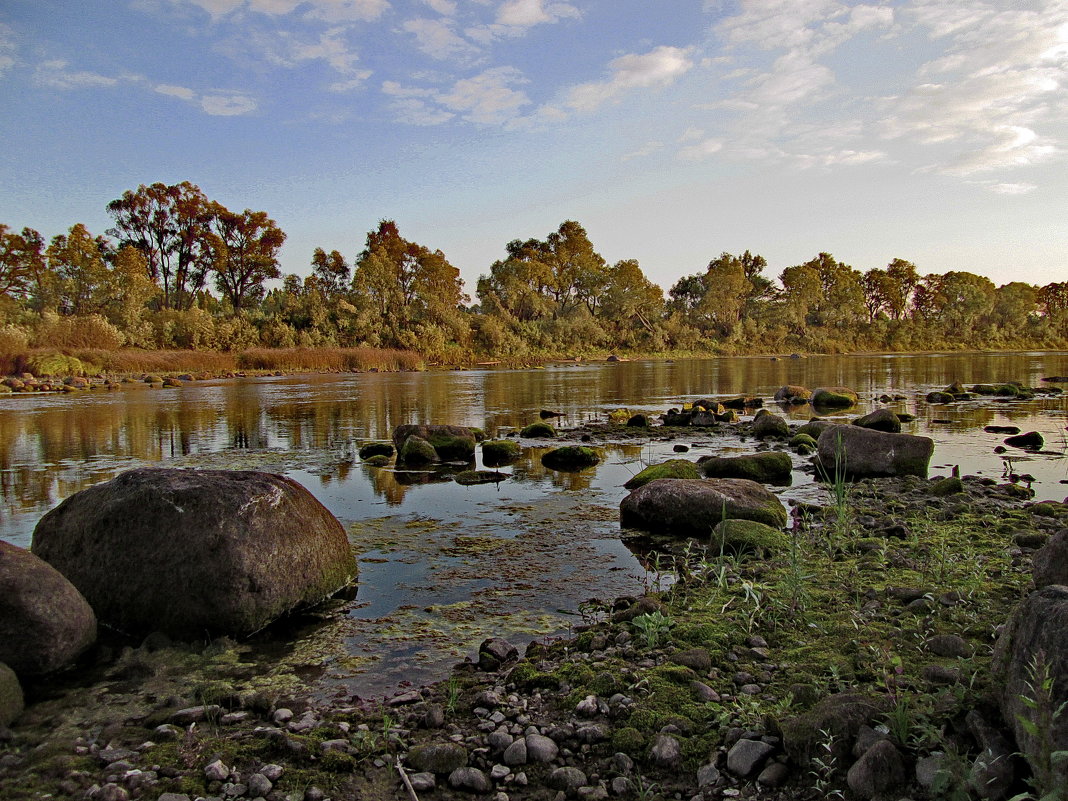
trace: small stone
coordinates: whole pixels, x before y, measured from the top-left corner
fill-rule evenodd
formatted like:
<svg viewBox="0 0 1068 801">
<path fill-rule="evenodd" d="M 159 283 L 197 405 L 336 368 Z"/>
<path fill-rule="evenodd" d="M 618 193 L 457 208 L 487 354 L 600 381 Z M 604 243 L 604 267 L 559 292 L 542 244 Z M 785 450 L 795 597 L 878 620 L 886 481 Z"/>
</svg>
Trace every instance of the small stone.
<svg viewBox="0 0 1068 801">
<path fill-rule="evenodd" d="M 505 764 L 511 766 L 525 765 L 528 761 L 527 743 L 525 738 L 515 740 L 505 750 L 502 759 Z"/>
<path fill-rule="evenodd" d="M 203 771 L 205 778 L 209 781 L 224 781 L 230 776 L 230 769 L 220 760 L 215 760 L 207 765 Z"/>
<path fill-rule="evenodd" d="M 265 796 L 270 793 L 273 787 L 273 783 L 265 776 L 261 773 L 255 773 L 250 776 L 247 783 L 248 792 L 252 797 Z"/>
<path fill-rule="evenodd" d="M 972 650 L 964 639 L 957 635 L 945 634 L 934 636 L 927 641 L 926 646 L 935 655 L 948 658 L 966 658 L 971 656 Z"/>
<path fill-rule="evenodd" d="M 891 797 L 906 784 L 906 772 L 904 762 L 896 747 L 888 740 L 879 740 L 861 758 L 851 766 L 847 774 L 847 782 L 850 789 L 859 797 L 865 799 L 873 799 L 879 797 Z"/>
<path fill-rule="evenodd" d="M 238 711 L 225 714 L 221 717 L 220 722 L 224 725 L 235 725 L 246 721 L 251 718 L 251 713 L 244 711 Z"/>
<path fill-rule="evenodd" d="M 953 667 L 947 667 L 940 665 L 928 665 L 921 668 L 921 676 L 927 681 L 932 684 L 941 685 L 952 685 L 958 683 L 960 679 L 960 672 L 959 668 Z"/>
<path fill-rule="evenodd" d="M 610 787 L 612 793 L 617 796 L 626 796 L 630 794 L 632 785 L 629 779 L 623 776 L 617 776 L 611 780 Z"/>
<path fill-rule="evenodd" d="M 497 764 L 492 767 L 490 774 L 490 778 L 495 782 L 503 782 L 512 772 L 508 766 Z"/>
<path fill-rule="evenodd" d="M 171 722 L 180 726 L 187 726 L 192 723 L 198 723 L 210 718 L 217 718 L 222 709 L 217 705 L 203 705 L 179 710 L 173 713 L 170 718 Z"/>
<path fill-rule="evenodd" d="M 504 751 L 515 741 L 513 735 L 502 729 L 497 729 L 487 735 L 487 745 L 496 753 L 500 753 Z"/>
<path fill-rule="evenodd" d="M 705 683 L 696 680 L 690 681 L 690 686 L 699 701 L 707 703 L 719 703 L 721 699 L 720 695 L 713 689 Z"/>
<path fill-rule="evenodd" d="M 420 773 L 411 774 L 409 778 L 413 788 L 417 792 L 428 792 L 436 789 L 436 779 L 433 773 L 425 772 L 418 772 Z"/>
<path fill-rule="evenodd" d="M 583 771 L 575 767 L 561 767 L 553 770 L 549 777 L 549 785 L 555 789 L 565 792 L 573 792 L 578 790 L 578 788 L 586 786 L 587 782 L 587 776 Z"/>
<path fill-rule="evenodd" d="M 93 797 L 95 801 L 128 801 L 129 797 L 129 793 L 125 788 L 113 783 L 108 783 L 103 785 Z"/>
<path fill-rule="evenodd" d="M 443 727 L 445 723 L 445 713 L 443 707 L 437 704 L 429 704 L 427 707 L 423 717 L 423 727 L 430 729 L 438 729 Z"/>
<path fill-rule="evenodd" d="M 450 773 L 448 781 L 450 786 L 455 789 L 479 793 L 490 792 L 493 788 L 492 782 L 481 769 L 468 766 L 455 769 Z"/>
<path fill-rule="evenodd" d="M 450 774 L 468 765 L 468 754 L 463 745 L 456 743 L 433 743 L 425 745 L 415 746 L 408 752 L 407 762 L 416 772 L 430 772 L 438 774 Z"/>
<path fill-rule="evenodd" d="M 758 770 L 770 754 L 775 750 L 773 746 L 758 740 L 739 739 L 731 748 L 727 756 L 727 769 L 733 774 L 742 778 L 748 778 Z"/>
<path fill-rule="evenodd" d="M 784 763 L 778 762 L 772 762 L 763 769 L 757 778 L 757 782 L 764 786 L 774 788 L 781 786 L 786 780 L 789 774 L 789 768 Z"/>
<path fill-rule="evenodd" d="M 284 774 L 284 768 L 279 765 L 271 763 L 263 766 L 259 772 L 269 780 L 272 782 L 277 782 L 280 777 Z"/>
<path fill-rule="evenodd" d="M 715 765 L 710 763 L 699 768 L 697 772 L 697 786 L 702 789 L 716 785 L 721 779 L 721 773 Z"/>
<path fill-rule="evenodd" d="M 289 722 L 294 716 L 293 711 L 287 708 L 277 708 L 272 715 L 272 719 L 276 724 L 283 725 Z"/>
<path fill-rule="evenodd" d="M 650 757 L 657 766 L 664 768 L 675 768 L 681 763 L 681 747 L 678 739 L 666 734 L 658 734 L 655 739 L 650 749 Z"/>
<path fill-rule="evenodd" d="M 587 695 L 576 707 L 576 714 L 583 717 L 595 717 L 599 712 L 598 698 L 594 695 Z"/>
</svg>

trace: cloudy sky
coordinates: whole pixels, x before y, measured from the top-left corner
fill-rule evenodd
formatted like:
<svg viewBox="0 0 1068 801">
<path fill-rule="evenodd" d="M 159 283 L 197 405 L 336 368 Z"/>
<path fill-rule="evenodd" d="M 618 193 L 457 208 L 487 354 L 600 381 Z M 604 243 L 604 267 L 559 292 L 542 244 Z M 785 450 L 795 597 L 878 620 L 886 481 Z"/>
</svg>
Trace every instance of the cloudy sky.
<svg viewBox="0 0 1068 801">
<path fill-rule="evenodd" d="M 48 238 L 81 221 L 97 234 L 109 226 L 105 203 L 142 183 L 191 181 L 231 209 L 267 210 L 288 234 L 282 270 L 307 274 L 313 248 L 340 249 L 351 261 L 378 220 L 392 217 L 405 237 L 441 251 L 460 269 L 470 291 L 511 239 L 543 238 L 566 219 L 579 220 L 608 261 L 637 257 L 648 276 L 666 288 L 724 251 L 762 253 L 774 275 L 825 250 L 863 271 L 899 257 L 915 261 L 921 273 L 970 269 L 998 283 L 1068 281 L 1068 0 L 908 0 L 866 3 L 829 0 L 23 0 L 2 0 L 0 15 L 0 223 L 38 228 Z"/>
</svg>

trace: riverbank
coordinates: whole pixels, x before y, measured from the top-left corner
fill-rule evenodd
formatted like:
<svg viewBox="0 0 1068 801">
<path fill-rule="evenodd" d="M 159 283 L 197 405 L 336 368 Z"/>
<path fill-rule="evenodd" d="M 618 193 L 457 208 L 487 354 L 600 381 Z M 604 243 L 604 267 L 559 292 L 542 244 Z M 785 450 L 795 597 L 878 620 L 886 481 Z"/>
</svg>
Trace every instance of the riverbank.
<svg viewBox="0 0 1068 801">
<path fill-rule="evenodd" d="M 298 801 L 407 797 L 398 758 L 419 799 L 469 797 L 474 792 L 498 799 L 602 798 L 616 794 L 648 798 L 823 798 L 846 792 L 855 734 L 809 725 L 814 740 L 800 751 L 789 722 L 817 708 L 823 698 L 859 694 L 870 700 L 863 737 L 891 739 L 903 762 L 893 797 L 941 797 L 964 784 L 981 747 L 969 721 L 977 716 L 999 729 L 989 665 L 996 631 L 1029 587 L 1032 552 L 1068 521 L 1068 509 L 1057 503 L 1032 504 L 1024 486 L 975 477 L 955 480 L 887 479 L 831 488 L 824 505 L 794 505 L 788 547 L 769 554 L 708 553 L 702 541 L 646 542 L 659 566 L 679 579 L 671 588 L 649 584 L 645 597 L 592 599 L 577 610 L 583 621 L 572 637 L 533 642 L 521 657 L 495 642 L 434 686 L 401 688 L 388 700 L 367 700 L 347 694 L 321 698 L 315 660 L 287 659 L 285 672 L 253 656 L 251 645 L 224 640 L 187 646 L 154 636 L 139 645 L 113 642 L 98 650 L 77 678 L 28 687 L 32 703 L 12 731 L 2 736 L 0 798 L 82 797 L 95 786 L 95 799 L 224 797 Z M 571 433 L 599 438 L 601 429 L 595 426 Z M 344 614 L 342 604 L 322 617 Z"/>
</svg>

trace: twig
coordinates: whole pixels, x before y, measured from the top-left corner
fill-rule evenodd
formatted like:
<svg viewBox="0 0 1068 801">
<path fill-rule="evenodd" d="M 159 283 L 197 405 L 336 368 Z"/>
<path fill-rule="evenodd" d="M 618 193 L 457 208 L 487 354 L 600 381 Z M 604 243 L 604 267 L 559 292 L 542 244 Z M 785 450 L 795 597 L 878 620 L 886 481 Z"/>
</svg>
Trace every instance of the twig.
<svg viewBox="0 0 1068 801">
<path fill-rule="evenodd" d="M 411 801 L 419 801 L 417 794 L 401 762 L 399 755 L 397 757 L 395 766 L 406 789 Z"/>
</svg>

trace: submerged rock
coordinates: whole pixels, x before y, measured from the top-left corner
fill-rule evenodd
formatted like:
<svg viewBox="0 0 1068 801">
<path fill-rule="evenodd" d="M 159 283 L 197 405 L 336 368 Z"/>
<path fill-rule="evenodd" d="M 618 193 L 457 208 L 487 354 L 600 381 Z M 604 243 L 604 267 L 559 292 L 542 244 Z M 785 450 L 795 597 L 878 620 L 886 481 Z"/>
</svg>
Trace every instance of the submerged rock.
<svg viewBox="0 0 1068 801">
<path fill-rule="evenodd" d="M 476 442 L 482 439 L 481 432 L 468 427 L 445 425 L 403 425 L 395 428 L 392 437 L 394 444 L 403 457 L 405 442 L 412 437 L 419 437 L 426 441 L 434 450 L 438 458 L 445 461 L 469 461 L 473 459 Z"/>
<path fill-rule="evenodd" d="M 460 472 L 452 476 L 455 482 L 463 486 L 470 486 L 491 483 L 498 483 L 510 478 L 510 474 L 495 471 L 485 470 L 469 470 Z"/>
<path fill-rule="evenodd" d="M 622 500 L 620 508 L 622 526 L 682 536 L 706 536 L 721 520 L 735 518 L 753 520 L 775 527 L 783 528 L 787 520 L 786 511 L 777 497 L 760 484 L 743 479 L 657 479 L 635 490 Z"/>
<path fill-rule="evenodd" d="M 529 425 L 521 429 L 520 436 L 526 438 L 554 438 L 558 435 L 555 429 L 551 424 L 544 422 L 538 422 Z"/>
<path fill-rule="evenodd" d="M 0 540 L 0 661 L 22 676 L 44 674 L 67 666 L 96 641 L 97 621 L 92 608 L 76 587 L 53 566 L 33 553 Z"/>
<path fill-rule="evenodd" d="M 754 437 L 758 439 L 777 438 L 785 438 L 790 436 L 790 431 L 785 419 L 777 415 L 771 414 L 762 414 L 755 419 L 752 426 L 752 432 Z"/>
<path fill-rule="evenodd" d="M 74 494 L 42 518 L 34 533 L 32 551 L 64 573 L 83 594 L 103 622 L 129 633 L 159 631 L 178 638 L 201 638 L 208 634 L 248 635 L 295 608 L 315 604 L 352 582 L 358 571 L 343 525 L 310 493 L 294 480 L 264 472 L 139 468 Z"/>
<path fill-rule="evenodd" d="M 810 401 L 812 396 L 812 391 L 803 386 L 795 385 L 785 385 L 779 388 L 774 395 L 774 400 L 796 405 L 800 405 Z"/>
<path fill-rule="evenodd" d="M 702 457 L 697 463 L 704 476 L 712 478 L 742 478 L 763 483 L 785 482 L 791 478 L 792 464 L 789 454 L 779 451 L 764 452 L 733 457 Z"/>
<path fill-rule="evenodd" d="M 813 390 L 810 401 L 813 407 L 834 408 L 847 408 L 857 404 L 859 397 L 855 390 L 844 387 L 822 387 Z"/>
<path fill-rule="evenodd" d="M 567 471 L 568 470 L 579 470 L 594 466 L 601 461 L 602 455 L 597 449 L 585 446 L 565 446 L 546 452 L 541 458 L 542 464 L 550 469 Z"/>
<path fill-rule="evenodd" d="M 882 408 L 860 417 L 852 421 L 853 424 L 864 428 L 892 433 L 900 433 L 901 429 L 901 421 L 898 415 L 890 409 Z"/>
</svg>

